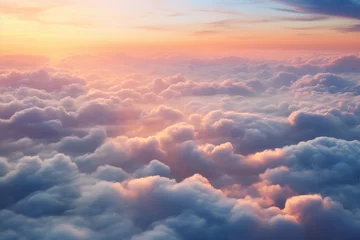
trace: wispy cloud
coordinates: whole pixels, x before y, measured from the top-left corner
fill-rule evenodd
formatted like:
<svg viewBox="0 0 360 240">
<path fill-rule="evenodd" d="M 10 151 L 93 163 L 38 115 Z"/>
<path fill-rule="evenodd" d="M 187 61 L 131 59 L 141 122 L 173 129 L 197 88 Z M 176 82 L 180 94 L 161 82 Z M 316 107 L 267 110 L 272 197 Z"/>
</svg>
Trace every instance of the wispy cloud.
<svg viewBox="0 0 360 240">
<path fill-rule="evenodd" d="M 33 6 L 20 6 L 16 4 L 12 4 L 1 2 L 0 3 L 0 13 L 4 15 L 11 15 L 23 20 L 37 20 L 39 15 L 55 6 L 51 5 Z"/>
<path fill-rule="evenodd" d="M 218 10 L 212 9 L 195 9 L 192 11 L 199 12 L 215 14 L 230 15 L 242 16 L 243 14 L 239 12 L 235 11 Z"/>
<path fill-rule="evenodd" d="M 137 26 L 134 28 L 139 29 L 151 31 L 170 31 L 170 28 L 168 28 L 157 26 Z"/>
<path fill-rule="evenodd" d="M 302 13 L 298 11 L 293 9 L 283 8 L 273 8 L 271 9 L 276 10 L 281 12 L 294 13 Z"/>
<path fill-rule="evenodd" d="M 349 18 L 360 19 L 360 2 L 356 0 L 357 1 L 351 0 L 337 0 L 333 1 L 323 0 L 315 0 L 317 1 L 311 0 L 267 0 L 270 1 L 281 3 L 293 8 L 298 11 L 316 14 L 321 14 L 330 16 L 341 17 Z"/>
<path fill-rule="evenodd" d="M 327 20 L 328 18 L 327 16 L 323 16 L 317 15 L 319 16 L 309 16 L 287 17 L 278 17 L 260 18 L 256 19 L 238 18 L 232 18 L 215 21 L 207 23 L 207 25 L 218 28 L 232 28 L 237 27 L 243 24 L 267 23 L 280 22 L 313 22 Z"/>
<path fill-rule="evenodd" d="M 194 32 L 194 35 L 200 36 L 207 35 L 213 35 L 222 33 L 221 31 L 209 30 L 205 30 L 201 31 L 198 31 Z"/>
<path fill-rule="evenodd" d="M 158 16 L 173 17 L 177 17 L 186 16 L 186 13 L 179 11 L 171 9 L 165 8 L 160 8 L 158 9 L 153 11 L 147 12 L 146 16 Z"/>
<path fill-rule="evenodd" d="M 326 16 L 322 16 L 318 15 L 320 16 L 314 16 L 296 17 L 285 17 L 275 18 L 272 20 L 277 21 L 291 21 L 308 22 L 321 21 L 329 19 L 330 18 Z"/>
<path fill-rule="evenodd" d="M 300 31 L 315 30 L 329 30 L 336 31 L 344 33 L 353 33 L 360 32 L 360 24 L 353 24 L 355 25 L 351 25 L 342 27 L 322 26 L 318 26 L 302 27 L 297 27 L 285 28 L 288 29 Z"/>
<path fill-rule="evenodd" d="M 94 26 L 94 24 L 86 20 L 74 19 L 62 21 L 45 19 L 41 18 L 41 14 L 42 14 L 58 6 L 60 4 L 55 1 L 51 4 L 35 5 L 22 5 L 12 4 L 0 2 L 0 13 L 4 15 L 12 16 L 20 20 L 30 21 L 35 22 L 42 24 L 61 25 L 70 25 L 74 27 L 88 28 Z"/>
<path fill-rule="evenodd" d="M 353 25 L 352 25 L 340 28 L 337 28 L 335 29 L 341 32 L 348 33 L 356 32 L 360 32 L 360 24 L 355 24 Z"/>
</svg>

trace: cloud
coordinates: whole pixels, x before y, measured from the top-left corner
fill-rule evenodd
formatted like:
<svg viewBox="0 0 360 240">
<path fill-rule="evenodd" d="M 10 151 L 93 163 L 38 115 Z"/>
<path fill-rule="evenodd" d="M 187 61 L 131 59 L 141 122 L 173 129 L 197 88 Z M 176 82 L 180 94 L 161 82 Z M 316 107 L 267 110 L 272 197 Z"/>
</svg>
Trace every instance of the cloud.
<svg viewBox="0 0 360 240">
<path fill-rule="evenodd" d="M 277 66 L 277 70 L 296 74 L 301 75 L 309 74 L 314 75 L 318 73 L 322 73 L 326 72 L 331 73 L 355 73 L 359 72 L 360 66 L 359 61 L 359 57 L 356 55 L 338 55 L 329 57 L 317 59 L 317 61 L 313 60 L 309 60 L 303 63 L 299 64 L 295 64 L 287 65 L 281 64 Z"/>
<path fill-rule="evenodd" d="M 35 71 L 27 72 L 19 72 L 15 71 L 5 74 L 0 74 L 0 85 L 10 87 L 18 87 L 25 86 L 30 87 L 36 89 L 44 90 L 49 92 L 61 89 L 61 87 L 68 85 L 75 84 L 75 83 L 84 84 L 84 79 L 64 73 L 58 73 L 50 72 L 44 69 Z"/>
<path fill-rule="evenodd" d="M 56 7 L 60 6 L 61 1 L 55 1 L 51 4 L 48 2 L 40 2 L 36 4 L 32 5 L 16 4 L 11 4 L 4 2 L 0 2 L 1 10 L 1 14 L 12 16 L 17 18 L 21 20 L 32 21 L 43 24 L 67 25 L 69 25 L 82 28 L 86 28 L 93 25 L 90 22 L 81 20 L 61 21 L 55 20 L 45 20 L 40 16 L 44 13 L 50 11 Z"/>
<path fill-rule="evenodd" d="M 157 160 L 152 160 L 150 163 L 142 168 L 138 169 L 134 174 L 138 177 L 159 176 L 169 176 L 170 172 L 170 168 L 168 166 Z"/>
<path fill-rule="evenodd" d="M 277 2 L 282 3 L 291 7 L 298 11 L 300 11 L 315 14 L 321 14 L 330 16 L 341 17 L 349 18 L 360 19 L 360 4 L 358 1 L 350 0 L 341 1 L 337 0 L 333 1 L 319 0 L 320 1 L 304 0 L 299 1 L 295 0 L 271 0 Z"/>
<path fill-rule="evenodd" d="M 350 80 L 347 80 L 339 76 L 333 74 L 319 73 L 314 76 L 306 75 L 304 76 L 293 84 L 294 87 L 299 88 L 309 87 L 317 90 L 318 91 L 327 91 L 332 93 L 345 92 L 351 92 L 355 90 L 356 83 Z"/>
<path fill-rule="evenodd" d="M 267 170 L 261 177 L 272 184 L 279 184 L 282 186 L 288 186 L 294 191 L 299 194 L 318 192 L 324 195 L 330 196 L 334 199 L 339 199 L 346 207 L 351 208 L 358 207 L 357 201 L 353 201 L 355 196 L 360 193 L 356 189 L 358 185 L 357 176 L 357 171 L 358 165 L 355 158 L 358 154 L 358 149 L 359 141 L 347 141 L 330 138 L 318 138 L 308 142 L 303 142 L 295 146 L 284 147 L 282 157 L 285 161 L 281 166 Z"/>
<path fill-rule="evenodd" d="M 36 20 L 39 14 L 52 8 L 54 6 L 49 5 L 37 6 L 19 6 L 15 4 L 11 4 L 2 2 L 1 5 L 1 12 L 4 14 L 9 15 L 13 15 L 21 19 L 30 20 Z"/>
<path fill-rule="evenodd" d="M 198 31 L 194 32 L 194 35 L 199 36 L 205 36 L 218 34 L 222 33 L 220 31 L 208 30 L 201 30 L 203 31 Z"/>
<path fill-rule="evenodd" d="M 208 96 L 221 94 L 250 96 L 254 94 L 254 91 L 243 83 L 241 82 L 234 82 L 230 80 L 225 80 L 219 83 L 215 82 L 211 83 L 205 82 L 194 82 L 190 81 L 177 83 L 170 86 L 165 90 L 159 94 L 165 97 L 190 96 Z"/>
<path fill-rule="evenodd" d="M 17 112 L 8 119 L 5 120 L 3 119 L 0 120 L 0 129 L 2 129 L 4 133 L 1 140 L 8 138 L 14 137 L 19 138 L 28 136 L 32 138 L 55 138 L 60 137 L 65 129 L 63 123 L 66 124 L 66 123 L 71 124 L 73 117 L 69 114 L 62 108 L 47 107 L 43 109 L 36 107 L 27 109 Z"/>
<path fill-rule="evenodd" d="M 243 15 L 242 13 L 234 11 L 227 11 L 219 10 L 203 9 L 194 9 L 194 11 L 198 12 L 209 13 L 213 13 L 227 15 L 234 15 L 239 16 Z"/>
<path fill-rule="evenodd" d="M 93 129 L 87 135 L 82 138 L 76 137 L 78 136 L 68 136 L 61 139 L 57 144 L 58 151 L 70 155 L 82 155 L 91 152 L 95 151 L 105 140 L 107 136 L 105 131 L 103 130 L 105 129 Z"/>
<path fill-rule="evenodd" d="M 158 108 L 154 109 L 152 109 L 146 117 L 155 119 L 158 118 L 163 119 L 163 121 L 173 121 L 175 122 L 180 120 L 184 118 L 184 116 L 182 112 L 176 109 L 172 109 L 171 107 L 163 106 L 165 105 L 160 105 Z"/>
<path fill-rule="evenodd" d="M 151 31 L 170 31 L 171 29 L 163 27 L 155 26 L 138 26 L 134 28 L 144 30 Z"/>
<path fill-rule="evenodd" d="M 270 79 L 269 80 L 270 84 L 275 87 L 289 86 L 295 81 L 299 78 L 299 76 L 295 74 L 291 73 L 284 72 L 280 72 L 275 76 Z"/>
<path fill-rule="evenodd" d="M 120 168 L 108 165 L 100 165 L 92 175 L 93 176 L 98 179 L 110 182 L 121 182 L 125 180 L 129 177 L 129 174 L 122 169 Z"/>
<path fill-rule="evenodd" d="M 336 57 L 332 59 L 331 60 L 326 67 L 326 69 L 332 72 L 359 72 L 360 70 L 360 57 L 359 57 L 355 55 L 348 55 L 346 56 L 342 56 Z"/>
<path fill-rule="evenodd" d="M 0 239 L 163 239 L 247 239 L 251 240 L 276 239 L 355 239 L 360 234 L 358 157 L 360 136 L 359 77 L 357 73 L 357 55 L 316 55 L 266 60 L 263 56 L 251 60 L 241 57 L 227 57 L 211 59 L 165 58 L 140 60 L 129 56 L 104 57 L 98 59 L 80 57 L 82 63 L 87 59 L 95 67 L 90 71 L 53 68 L 6 69 L 0 73 L 0 189 L 5 197 L 0 199 Z"/>
<path fill-rule="evenodd" d="M 59 154 L 51 158 L 46 161 L 42 161 L 39 157 L 23 157 L 14 165 L 1 177 L 1 182 L 0 182 L 2 191 L 8 196 L 1 201 L 0 202 L 0 209 L 8 206 L 36 191 L 48 189 L 59 184 L 64 184 L 67 182 L 71 182 L 77 173 L 77 167 L 67 156 Z M 38 211 L 46 211 L 46 208 L 42 209 L 38 209 Z M 41 214 L 41 212 L 37 213 L 28 212 L 31 214 Z M 50 207 L 49 211 L 56 210 Z M 13 189 L 18 189 L 18 191 L 13 191 Z M 30 208 L 29 211 L 36 210 Z"/>
<path fill-rule="evenodd" d="M 270 236 L 275 237 L 292 236 L 302 240 L 306 235 L 310 239 L 326 234 L 330 239 L 346 236 L 345 239 L 350 239 L 358 234 L 358 216 L 345 210 L 329 198 L 323 198 L 318 195 L 304 195 L 291 198 L 287 200 L 284 208 L 263 208 L 255 202 L 228 198 L 220 191 L 213 188 L 205 178 L 199 175 L 195 175 L 180 182 L 160 177 L 151 177 L 131 180 L 125 183 L 116 183 L 102 182 L 84 187 L 78 199 L 74 202 L 73 209 L 66 217 L 62 216 L 47 222 L 45 217 L 40 217 L 31 219 L 25 215 L 18 215 L 13 212 L 2 212 L 1 218 L 7 217 L 8 221 L 5 227 L 5 236 L 19 236 L 23 235 L 40 237 L 57 235 L 65 237 L 94 239 L 98 237 L 110 239 L 121 237 L 125 239 L 146 239 L 155 237 L 167 239 L 197 239 L 199 235 L 211 239 L 218 239 L 225 234 L 231 238 L 243 237 L 249 239 L 264 239 Z M 15 227 L 18 221 L 28 224 L 12 234 L 8 227 Z M 314 221 L 322 220 L 321 228 L 313 228 Z M 23 207 L 30 207 L 28 199 Z M 81 221 L 75 216 L 84 216 Z M 323 230 L 331 228 L 330 233 Z M 263 229 L 260 233 L 254 229 Z M 343 235 L 346 231 L 349 235 Z M 147 213 L 145 218 L 143 212 Z"/>
<path fill-rule="evenodd" d="M 337 28 L 338 31 L 346 33 L 360 32 L 360 24 L 353 24 L 355 25 L 346 26 L 348 27 Z"/>
</svg>

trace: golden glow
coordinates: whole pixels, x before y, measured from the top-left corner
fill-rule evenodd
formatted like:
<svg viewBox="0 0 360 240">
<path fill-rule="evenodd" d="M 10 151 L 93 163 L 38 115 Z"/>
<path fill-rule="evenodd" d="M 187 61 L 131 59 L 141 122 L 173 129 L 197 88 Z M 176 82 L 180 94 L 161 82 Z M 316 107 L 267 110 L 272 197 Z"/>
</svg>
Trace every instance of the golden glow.
<svg viewBox="0 0 360 240">
<path fill-rule="evenodd" d="M 360 33 L 344 33 L 331 27 L 319 27 L 317 23 L 305 21 L 302 25 L 297 21 L 262 21 L 251 14 L 247 17 L 240 18 L 232 12 L 222 11 L 197 10 L 183 3 L 144 0 L 130 1 L 116 1 L 112 0 L 105 3 L 97 0 L 83 1 L 52 1 L 38 0 L 29 2 L 24 0 L 15 2 L 4 0 L 0 0 L 0 37 L 1 41 L 0 50 L 2 54 L 41 54 L 56 58 L 84 53 L 115 52 L 121 52 L 137 54 L 192 54 L 209 55 L 234 54 L 245 49 L 292 49 L 321 50 L 338 50 L 347 51 L 360 50 L 358 42 Z M 349 20 L 339 20 L 343 25 L 350 24 Z M 328 26 L 335 23 L 331 20 L 327 20 Z M 173 8 L 164 8 L 168 5 Z M 179 8 L 181 12 L 174 11 Z"/>
</svg>

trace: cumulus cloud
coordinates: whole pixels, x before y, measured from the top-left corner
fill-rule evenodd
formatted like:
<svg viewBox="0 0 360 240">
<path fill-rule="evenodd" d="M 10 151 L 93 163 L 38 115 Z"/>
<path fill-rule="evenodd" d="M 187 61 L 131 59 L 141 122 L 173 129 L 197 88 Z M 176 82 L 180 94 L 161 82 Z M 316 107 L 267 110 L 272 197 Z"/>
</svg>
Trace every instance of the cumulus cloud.
<svg viewBox="0 0 360 240">
<path fill-rule="evenodd" d="M 360 235 L 359 192 L 360 107 L 358 55 L 301 56 L 295 59 L 270 60 L 229 57 L 210 59 L 162 58 L 149 60 L 120 55 L 111 57 L 87 58 L 92 70 L 82 68 L 84 56 L 64 60 L 63 68 L 49 67 L 39 69 L 35 66 L 25 68 L 5 67 L 0 73 L 0 191 L 3 196 L 0 200 L 0 239 L 127 239 L 131 240 L 164 239 L 247 239 L 252 240 L 275 239 L 356 239 Z"/>
<path fill-rule="evenodd" d="M 34 71 L 28 72 L 21 72 L 13 71 L 6 74 L 0 75 L 0 85 L 8 87 L 15 87 L 26 86 L 31 87 L 35 89 L 39 89 L 49 91 L 59 90 L 62 87 L 67 85 L 79 83 L 80 84 L 84 84 L 84 79 L 64 73 L 56 73 L 50 72 L 44 69 L 41 70 Z"/>
<path fill-rule="evenodd" d="M 243 83 L 239 82 L 234 82 L 230 80 L 226 80 L 220 83 L 216 82 L 209 83 L 207 82 L 194 82 L 190 81 L 177 83 L 170 86 L 161 92 L 162 96 L 170 97 L 187 96 L 208 96 L 221 94 L 234 95 L 241 95 L 250 96 L 254 94 L 253 90 L 248 86 Z"/>
<path fill-rule="evenodd" d="M 296 192 L 301 194 L 306 193 L 320 193 L 337 198 L 343 198 L 349 200 L 353 198 L 352 194 L 358 194 L 357 187 L 359 183 L 357 181 L 357 161 L 356 159 L 359 154 L 359 141 L 347 141 L 330 138 L 318 138 L 308 142 L 303 142 L 295 146 L 285 147 L 282 151 L 282 156 L 285 160 L 282 166 L 266 170 L 262 176 L 262 178 L 274 184 L 286 185 Z M 342 201 L 345 206 L 352 207 L 357 204 L 355 200 L 347 202 Z M 346 188 L 354 188 L 351 192 Z M 347 197 L 345 196 L 351 194 Z"/>
<path fill-rule="evenodd" d="M 356 83 L 354 81 L 348 80 L 333 74 L 319 73 L 314 76 L 306 75 L 304 76 L 293 84 L 294 87 L 300 88 L 309 87 L 317 91 L 327 91 L 332 93 L 347 92 L 353 92 L 357 94 L 358 94 L 356 87 Z"/>
<path fill-rule="evenodd" d="M 314 75 L 318 73 L 330 72 L 331 73 L 358 73 L 360 68 L 360 59 L 358 55 L 338 55 L 334 56 L 326 57 L 315 59 L 307 59 L 306 61 L 295 64 L 279 64 L 277 67 L 278 70 L 296 74 L 301 75 L 309 74 Z"/>
<path fill-rule="evenodd" d="M 360 70 L 360 57 L 355 55 L 346 55 L 348 56 L 343 56 L 335 57 L 332 59 L 331 60 L 326 67 L 329 71 L 334 72 L 359 72 Z"/>
<path fill-rule="evenodd" d="M 270 85 L 274 86 L 275 87 L 289 86 L 295 81 L 299 78 L 299 76 L 295 74 L 291 73 L 284 72 L 280 72 L 275 76 L 270 79 L 269 78 Z"/>
</svg>

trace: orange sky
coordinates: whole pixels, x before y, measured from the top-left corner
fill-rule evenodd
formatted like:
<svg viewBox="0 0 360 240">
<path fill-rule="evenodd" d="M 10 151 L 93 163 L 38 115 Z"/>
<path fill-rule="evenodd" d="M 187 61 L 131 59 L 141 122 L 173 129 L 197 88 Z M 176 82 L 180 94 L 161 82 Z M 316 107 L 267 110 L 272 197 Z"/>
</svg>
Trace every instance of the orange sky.
<svg viewBox="0 0 360 240">
<path fill-rule="evenodd" d="M 287 6 L 276 2 L 263 0 L 239 0 L 237 5 L 228 6 L 225 2 L 214 3 L 208 0 L 192 1 L 173 1 L 149 0 L 119 1 L 111 0 L 106 2 L 97 0 L 71 0 L 57 1 L 37 0 L 32 1 L 22 0 L 16 1 L 0 0 L 0 50 L 2 54 L 38 54 L 56 58 L 75 54 L 105 52 L 122 52 L 138 54 L 170 53 L 175 54 L 213 54 L 234 53 L 246 49 L 289 49 L 359 51 L 360 47 L 358 43 L 360 36 L 359 31 L 350 31 L 351 26 L 355 25 L 360 21 L 356 19 L 305 13 L 293 13 Z"/>
</svg>

